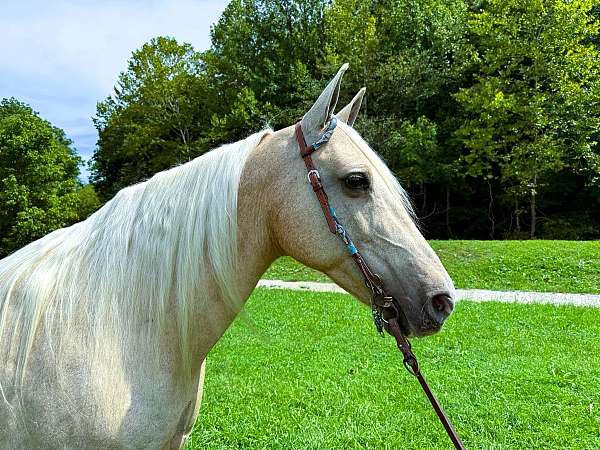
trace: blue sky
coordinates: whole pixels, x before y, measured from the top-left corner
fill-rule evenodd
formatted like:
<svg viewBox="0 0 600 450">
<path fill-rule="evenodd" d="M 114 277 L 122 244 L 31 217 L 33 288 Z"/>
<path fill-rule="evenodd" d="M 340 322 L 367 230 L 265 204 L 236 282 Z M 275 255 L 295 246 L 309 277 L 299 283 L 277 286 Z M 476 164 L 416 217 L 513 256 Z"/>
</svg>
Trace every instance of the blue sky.
<svg viewBox="0 0 600 450">
<path fill-rule="evenodd" d="M 179 42 L 189 42 L 198 50 L 208 49 L 210 42 L 210 27 L 219 17 L 227 4 L 228 0 L 106 0 L 102 1 L 82 0 L 0 0 L 0 98 L 13 97 L 30 105 L 44 118 L 65 131 L 82 157 L 87 161 L 93 152 L 98 137 L 91 119 L 95 112 L 96 103 L 111 94 L 119 72 L 124 70 L 131 53 L 153 37 L 161 35 L 174 36 Z M 87 179 L 87 170 L 83 168 L 83 178 Z"/>
</svg>

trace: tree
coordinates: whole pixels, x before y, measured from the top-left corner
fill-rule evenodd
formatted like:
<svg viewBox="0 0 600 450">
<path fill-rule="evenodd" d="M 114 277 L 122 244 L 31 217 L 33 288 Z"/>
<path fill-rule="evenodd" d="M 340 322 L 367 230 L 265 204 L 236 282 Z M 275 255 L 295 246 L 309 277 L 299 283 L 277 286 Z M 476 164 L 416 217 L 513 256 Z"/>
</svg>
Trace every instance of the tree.
<svg viewBox="0 0 600 450">
<path fill-rule="evenodd" d="M 236 141 L 268 125 L 276 129 L 297 121 L 343 62 L 351 62 L 340 96 L 341 104 L 365 85 L 368 91 L 356 127 L 406 185 L 429 237 L 448 237 L 481 238 L 521 233 L 521 225 L 529 220 L 529 236 L 547 232 L 558 237 L 564 224 L 580 223 L 585 215 L 587 226 L 576 234 L 585 238 L 600 235 L 600 185 L 599 126 L 598 5 L 588 0 L 479 1 L 459 0 L 232 0 L 211 32 L 212 48 L 201 54 L 171 38 L 155 38 L 133 54 L 126 71 L 121 74 L 114 95 L 99 103 L 96 122 L 100 137 L 94 159 L 92 179 L 103 201 L 125 186 L 201 154 L 222 143 Z"/>
<path fill-rule="evenodd" d="M 211 32 L 212 48 L 204 55 L 216 91 L 220 93 L 221 104 L 229 111 L 240 107 L 239 96 L 242 91 L 256 100 L 256 109 L 242 128 L 247 132 L 269 124 L 276 129 L 294 122 L 311 106 L 310 99 L 319 94 L 322 87 L 317 81 L 325 78 L 322 73 L 320 63 L 323 59 L 325 36 L 324 15 L 328 0 L 232 0 Z M 327 77 L 336 72 L 337 68 L 328 70 Z M 237 136 L 232 127 L 230 133 Z"/>
<path fill-rule="evenodd" d="M 0 257 L 57 228 L 69 225 L 81 218 L 80 199 L 79 194 L 80 184 L 78 180 L 80 160 L 62 130 L 56 128 L 43 119 L 28 106 L 12 98 L 0 100 Z"/>
<path fill-rule="evenodd" d="M 509 202 L 514 203 L 518 227 L 520 213 L 519 202 L 528 199 L 530 204 L 530 234 L 533 238 L 536 232 L 537 212 L 536 200 L 546 185 L 549 174 L 568 168 L 576 170 L 597 167 L 598 157 L 593 150 L 595 143 L 592 138 L 600 128 L 599 103 L 600 99 L 598 62 L 600 55 L 587 38 L 598 33 L 597 25 L 589 14 L 593 1 L 534 0 L 525 3 L 518 0 L 489 0 L 482 11 L 474 13 L 470 22 L 473 52 L 477 57 L 473 70 L 475 83 L 464 88 L 456 95 L 463 112 L 463 124 L 457 132 L 467 151 L 464 157 L 466 175 L 483 178 L 491 189 L 491 180 L 497 179 L 504 185 Z"/>
<path fill-rule="evenodd" d="M 470 59 L 466 39 L 468 12 L 467 3 L 462 0 L 445 1 L 437 0 L 386 0 L 375 2 L 356 0 L 337 0 L 326 10 L 327 62 L 334 66 L 348 60 L 353 65 L 345 84 L 353 93 L 363 85 L 368 87 L 365 106 L 356 127 L 382 155 L 390 167 L 408 186 L 413 197 L 420 197 L 415 206 L 421 214 L 435 216 L 437 210 L 445 214 L 446 232 L 450 235 L 450 200 L 451 188 L 458 176 L 457 165 L 461 148 L 448 142 L 455 128 L 454 117 L 457 102 L 452 95 L 461 84 Z M 441 193 L 445 207 L 438 208 L 436 195 L 428 195 L 428 191 Z"/>
<path fill-rule="evenodd" d="M 108 199 L 121 188 L 148 178 L 155 173 L 198 156 L 208 149 L 206 133 L 211 127 L 212 105 L 216 104 L 215 93 L 208 88 L 202 57 L 188 44 L 178 44 L 173 38 L 159 37 L 152 40 L 133 53 L 127 71 L 120 74 L 115 93 L 97 105 L 97 114 L 94 122 L 99 134 L 98 146 L 93 158 L 91 179 L 102 198 Z"/>
<path fill-rule="evenodd" d="M 188 44 L 180 44 L 171 38 L 161 37 L 153 39 L 131 55 L 127 71 L 121 73 L 114 95 L 98 104 L 95 122 L 99 135 L 97 150 L 94 154 L 91 179 L 103 200 L 108 199 L 123 187 L 145 179 L 159 171 L 197 156 L 224 142 L 235 141 L 268 125 L 275 127 L 286 126 L 298 119 L 310 105 L 312 96 L 305 91 L 320 92 L 321 87 L 314 77 L 322 43 L 322 17 L 325 5 L 323 1 L 234 0 L 229 5 L 212 31 L 212 48 L 201 55 Z"/>
<path fill-rule="evenodd" d="M 378 16 L 370 3 L 362 0 L 338 0 L 326 9 L 325 18 L 326 53 L 325 60 L 328 67 L 338 68 L 344 63 L 349 62 L 351 69 L 345 76 L 342 88 L 345 93 L 352 95 L 364 86 L 370 85 L 372 80 L 372 69 L 378 63 L 379 53 Z M 361 109 L 363 115 L 370 113 L 368 102 L 363 101 Z M 372 94 L 368 91 L 367 98 Z"/>
</svg>

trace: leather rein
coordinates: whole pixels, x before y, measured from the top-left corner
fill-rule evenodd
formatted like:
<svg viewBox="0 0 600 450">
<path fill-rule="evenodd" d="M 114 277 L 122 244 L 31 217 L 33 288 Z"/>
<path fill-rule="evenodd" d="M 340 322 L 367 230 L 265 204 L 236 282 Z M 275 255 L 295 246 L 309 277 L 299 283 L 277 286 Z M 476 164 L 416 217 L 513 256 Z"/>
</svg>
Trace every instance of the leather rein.
<svg viewBox="0 0 600 450">
<path fill-rule="evenodd" d="M 428 385 L 420 370 L 418 362 L 411 348 L 411 344 L 402 331 L 401 324 L 408 324 L 407 320 L 398 300 L 386 292 L 383 282 L 380 276 L 373 272 L 353 243 L 347 231 L 336 216 L 335 210 L 329 201 L 323 186 L 320 175 L 312 160 L 312 154 L 329 141 L 337 124 L 337 120 L 334 115 L 326 125 L 323 132 L 315 143 L 307 145 L 300 122 L 296 122 L 295 135 L 300 149 L 300 153 L 308 173 L 308 179 L 320 204 L 330 232 L 340 237 L 364 278 L 365 285 L 371 290 L 371 305 L 373 320 L 378 332 L 382 335 L 384 329 L 395 338 L 398 349 L 402 352 L 404 365 L 410 374 L 416 377 L 456 449 L 461 450 L 465 449 L 458 435 Z"/>
</svg>

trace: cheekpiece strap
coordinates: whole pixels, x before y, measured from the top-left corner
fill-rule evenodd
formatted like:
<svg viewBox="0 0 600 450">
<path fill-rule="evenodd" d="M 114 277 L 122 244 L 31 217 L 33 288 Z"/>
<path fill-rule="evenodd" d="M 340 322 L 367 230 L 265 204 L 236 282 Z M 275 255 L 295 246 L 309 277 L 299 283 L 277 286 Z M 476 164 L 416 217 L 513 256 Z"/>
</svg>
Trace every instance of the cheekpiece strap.
<svg viewBox="0 0 600 450">
<path fill-rule="evenodd" d="M 347 230 L 339 220 L 337 216 L 334 207 L 330 204 L 323 187 L 320 175 L 314 164 L 311 156 L 316 150 L 329 141 L 337 125 L 337 118 L 332 116 L 317 141 L 311 145 L 307 145 L 300 122 L 296 123 L 296 138 L 300 148 L 300 152 L 306 167 L 308 174 L 308 178 L 321 206 L 324 215 L 331 233 L 337 234 L 344 243 L 348 252 L 353 258 L 358 267 L 364 276 L 365 282 L 374 295 L 383 296 L 383 286 L 379 277 L 372 272 L 370 268 L 363 259 L 353 242 Z"/>
</svg>

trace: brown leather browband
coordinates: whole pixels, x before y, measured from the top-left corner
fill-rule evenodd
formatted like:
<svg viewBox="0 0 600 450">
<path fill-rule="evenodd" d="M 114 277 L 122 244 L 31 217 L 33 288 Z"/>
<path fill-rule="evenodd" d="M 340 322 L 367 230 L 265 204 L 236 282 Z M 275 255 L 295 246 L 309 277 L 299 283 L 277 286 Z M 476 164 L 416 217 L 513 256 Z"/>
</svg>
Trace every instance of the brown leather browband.
<svg viewBox="0 0 600 450">
<path fill-rule="evenodd" d="M 419 368 L 418 362 L 412 351 L 410 343 L 402 331 L 400 323 L 401 317 L 408 323 L 398 300 L 386 293 L 381 277 L 373 272 L 357 250 L 347 232 L 336 216 L 334 208 L 330 204 L 324 189 L 320 175 L 313 162 L 311 155 L 322 145 L 328 141 L 336 125 L 336 118 L 332 117 L 320 139 L 314 145 L 307 145 L 299 121 L 295 127 L 295 134 L 300 150 L 300 154 L 308 172 L 308 178 L 320 204 L 328 226 L 331 232 L 340 236 L 363 276 L 366 285 L 372 292 L 371 303 L 373 318 L 378 331 L 382 332 L 384 328 L 395 338 L 398 349 L 403 353 L 403 362 L 407 370 L 416 377 L 419 382 L 452 442 L 457 450 L 466 450 L 448 418 L 442 409 L 439 402 L 430 389 Z"/>
</svg>

